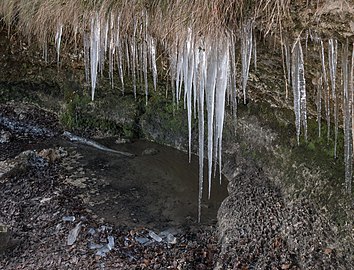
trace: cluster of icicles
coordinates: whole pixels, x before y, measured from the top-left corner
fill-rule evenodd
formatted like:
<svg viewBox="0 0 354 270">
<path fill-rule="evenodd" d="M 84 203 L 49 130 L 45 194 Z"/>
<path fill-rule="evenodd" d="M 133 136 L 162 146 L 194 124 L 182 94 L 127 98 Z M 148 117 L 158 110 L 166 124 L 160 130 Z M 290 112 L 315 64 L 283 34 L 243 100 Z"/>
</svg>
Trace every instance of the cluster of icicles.
<svg viewBox="0 0 354 270">
<path fill-rule="evenodd" d="M 326 118 L 327 128 L 327 139 L 329 140 L 331 132 L 331 121 L 333 120 L 334 124 L 334 157 L 337 158 L 337 148 L 340 107 L 342 110 L 342 118 L 344 137 L 344 149 L 345 181 L 346 189 L 349 194 L 351 193 L 352 177 L 352 170 L 354 139 L 353 132 L 354 126 L 354 43 L 351 56 L 350 57 L 348 40 L 344 45 L 342 43 L 340 76 L 337 77 L 338 49 L 338 41 L 332 38 L 328 40 L 327 53 L 323 42 L 317 35 L 306 35 L 306 50 L 309 36 L 314 43 L 314 47 L 318 49 L 321 69 L 313 80 L 316 93 L 317 121 L 318 125 L 318 136 L 321 137 L 322 103 L 324 100 L 324 110 Z M 288 84 L 292 84 L 294 103 L 295 121 L 298 145 L 299 145 L 301 129 L 303 128 L 304 139 L 307 140 L 307 128 L 306 87 L 304 67 L 304 56 L 300 40 L 297 40 L 291 48 L 288 44 L 283 44 L 283 50 L 285 57 L 285 63 L 284 68 Z M 336 89 L 338 77 L 340 82 L 340 90 Z M 333 111 L 333 119 L 330 118 Z"/>
<path fill-rule="evenodd" d="M 191 159 L 192 117 L 198 118 L 199 136 L 199 221 L 201 211 L 200 207 L 203 191 L 204 148 L 206 142 L 208 167 L 209 198 L 212 184 L 212 176 L 218 166 L 221 176 L 222 152 L 222 136 L 226 99 L 236 114 L 238 98 L 242 95 L 245 103 L 247 96 L 247 84 L 251 62 L 253 56 L 255 68 L 257 63 L 256 44 L 253 31 L 253 26 L 251 22 L 244 24 L 238 41 L 234 34 L 227 31 L 210 36 L 202 36 L 191 29 L 181 34 L 177 33 L 174 40 L 161 42 L 169 58 L 169 72 L 171 77 L 174 102 L 178 104 L 183 96 L 184 105 L 188 113 L 189 151 L 189 159 Z M 156 90 L 157 81 L 156 46 L 157 42 L 148 30 L 148 18 L 143 22 L 135 22 L 132 35 L 121 37 L 120 28 L 120 18 L 105 19 L 96 14 L 91 19 L 89 32 L 83 33 L 85 67 L 87 80 L 91 82 L 93 100 L 97 83 L 97 75 L 103 72 L 107 60 L 112 87 L 114 83 L 114 71 L 117 70 L 121 89 L 124 94 L 124 75 L 128 75 L 132 78 L 133 90 L 135 98 L 140 87 L 145 93 L 147 102 L 149 88 L 148 75 L 152 73 L 154 90 Z M 333 103 L 335 130 L 335 156 L 339 121 L 339 107 L 343 108 L 343 121 L 345 144 L 345 176 L 347 189 L 351 191 L 352 165 L 352 144 L 351 137 L 352 125 L 351 121 L 353 92 L 353 67 L 354 55 L 349 68 L 348 55 L 348 45 L 343 45 L 341 77 L 343 92 L 343 103 L 341 107 L 338 103 L 338 94 L 336 89 L 337 69 L 337 40 L 330 39 L 328 43 L 328 63 L 322 40 L 318 39 L 314 40 L 320 45 L 320 53 L 322 68 L 317 84 L 317 99 L 319 136 L 321 131 L 322 99 L 324 101 L 329 137 L 331 119 L 330 115 Z M 300 139 L 301 128 L 306 140 L 307 136 L 306 90 L 303 49 L 299 39 L 293 45 L 283 44 L 284 67 L 287 84 L 292 85 L 293 92 L 296 130 L 298 143 Z M 236 45 L 239 40 L 241 60 L 241 70 L 240 82 L 236 81 L 237 68 Z M 63 33 L 63 25 L 59 25 L 55 38 L 59 61 L 61 40 Z M 329 68 L 329 79 L 326 73 Z M 205 142 L 205 133 L 207 138 Z"/>
</svg>

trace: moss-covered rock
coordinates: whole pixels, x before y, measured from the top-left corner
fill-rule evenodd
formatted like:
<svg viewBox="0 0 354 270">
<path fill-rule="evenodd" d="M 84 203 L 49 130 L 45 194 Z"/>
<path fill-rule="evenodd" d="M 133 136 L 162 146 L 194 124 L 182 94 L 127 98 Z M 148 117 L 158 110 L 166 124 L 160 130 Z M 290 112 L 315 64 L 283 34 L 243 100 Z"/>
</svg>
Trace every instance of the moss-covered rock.
<svg viewBox="0 0 354 270">
<path fill-rule="evenodd" d="M 148 102 L 145 113 L 141 117 L 140 122 L 143 136 L 148 139 L 156 142 L 172 146 L 181 150 L 188 150 L 188 130 L 187 111 L 183 109 L 183 101 L 178 104 L 174 104 L 171 99 L 164 97 L 163 94 L 159 95 L 155 94 Z M 192 126 L 193 141 L 196 141 L 196 121 L 193 121 Z"/>
</svg>

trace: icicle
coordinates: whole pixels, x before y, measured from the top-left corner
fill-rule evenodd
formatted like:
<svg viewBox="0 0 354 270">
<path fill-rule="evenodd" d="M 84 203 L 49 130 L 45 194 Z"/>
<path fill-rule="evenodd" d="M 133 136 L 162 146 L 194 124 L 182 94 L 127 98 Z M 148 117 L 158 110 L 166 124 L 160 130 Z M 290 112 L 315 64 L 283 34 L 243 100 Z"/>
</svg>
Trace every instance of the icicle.
<svg viewBox="0 0 354 270">
<path fill-rule="evenodd" d="M 327 124 L 327 137 L 329 140 L 330 136 L 330 97 L 328 83 L 327 75 L 326 70 L 324 52 L 324 48 L 322 40 L 320 41 L 321 47 L 321 54 L 322 72 L 323 84 L 324 88 L 325 102 L 325 109 Z"/>
<path fill-rule="evenodd" d="M 184 55 L 183 65 L 184 69 L 184 80 L 185 96 L 185 100 L 187 103 L 188 126 L 189 142 L 189 161 L 191 161 L 191 143 L 192 137 L 191 133 L 192 127 L 191 128 L 192 118 L 192 87 L 194 72 L 194 45 L 192 39 L 192 30 L 188 28 L 188 34 L 185 46 Z"/>
<path fill-rule="evenodd" d="M 114 61 L 115 51 L 114 32 L 114 21 L 113 16 L 111 16 L 110 25 L 110 33 L 109 52 L 109 60 L 108 58 L 109 64 L 109 74 L 112 90 L 114 87 Z"/>
<path fill-rule="evenodd" d="M 321 121 L 322 103 L 322 86 L 323 88 L 322 81 L 322 77 L 321 75 L 318 79 L 317 83 L 316 81 L 317 97 L 316 103 L 317 109 L 317 113 L 318 131 L 318 136 L 321 137 Z"/>
<path fill-rule="evenodd" d="M 143 73 L 144 79 L 145 90 L 146 102 L 146 106 L 148 102 L 148 93 L 149 89 L 148 84 L 148 77 L 147 66 L 148 62 L 147 55 L 147 47 L 146 40 L 144 40 L 142 46 L 143 53 L 142 54 Z"/>
<path fill-rule="evenodd" d="M 198 103 L 198 120 L 199 142 L 199 186 L 198 207 L 198 223 L 201 219 L 201 206 L 203 190 L 204 174 L 204 101 L 205 103 L 204 96 L 204 92 L 206 72 L 206 58 L 205 51 L 202 45 L 202 48 L 197 48 L 198 52 L 199 62 L 197 73 L 198 81 L 198 92 L 199 96 Z M 210 191 L 209 196 L 210 198 Z"/>
<path fill-rule="evenodd" d="M 98 13 L 96 13 L 96 14 L 91 20 L 91 28 L 90 49 L 90 60 L 91 80 L 92 96 L 92 100 L 94 100 L 95 88 L 96 88 L 98 65 L 100 49 L 100 25 Z"/>
<path fill-rule="evenodd" d="M 149 43 L 150 47 L 151 63 L 152 67 L 153 81 L 154 89 L 156 92 L 157 82 L 157 74 L 156 57 L 156 50 L 155 43 L 154 39 L 150 36 L 149 38 L 150 42 Z"/>
<path fill-rule="evenodd" d="M 122 90 L 121 89 L 123 96 L 125 92 L 124 77 L 123 60 L 123 52 L 122 45 L 120 37 L 119 27 L 118 27 L 116 41 L 116 46 L 118 51 L 117 55 L 118 59 L 117 58 L 118 64 L 118 69 L 119 77 L 121 82 Z M 119 26 L 119 17 L 118 19 L 118 24 Z"/>
<path fill-rule="evenodd" d="M 178 48 L 176 48 L 177 63 L 176 70 L 176 94 L 177 108 L 178 106 L 181 95 L 181 91 L 183 76 L 183 56 L 182 49 L 180 49 L 180 47 L 178 52 Z"/>
<path fill-rule="evenodd" d="M 299 55 L 300 59 L 299 68 L 299 82 L 301 101 L 301 105 L 300 103 L 301 109 L 301 119 L 304 130 L 304 137 L 306 142 L 307 140 L 307 104 L 306 85 L 305 76 L 304 65 L 303 54 L 301 46 L 301 44 L 299 41 Z"/>
<path fill-rule="evenodd" d="M 293 87 L 294 101 L 295 121 L 296 125 L 297 141 L 299 145 L 299 140 L 301 128 L 301 125 L 303 125 L 304 131 L 304 136 L 307 141 L 307 123 L 306 100 L 306 93 L 304 73 L 304 65 L 303 54 L 301 44 L 299 40 L 293 45 L 292 66 L 292 79 Z"/>
<path fill-rule="evenodd" d="M 197 95 L 198 89 L 198 84 L 199 84 L 197 75 L 199 63 L 199 50 L 197 46 L 194 50 L 194 54 L 193 55 L 194 58 L 193 63 L 194 61 L 193 70 L 193 92 L 193 111 L 194 119 L 196 119 L 197 115 L 196 111 L 197 109 L 197 103 L 199 96 Z"/>
<path fill-rule="evenodd" d="M 334 98 L 336 94 L 335 90 L 336 84 L 336 78 L 337 60 L 337 49 L 338 45 L 337 44 L 337 40 L 329 39 L 329 55 L 328 53 L 329 61 L 329 67 L 332 90 L 332 95 Z"/>
<path fill-rule="evenodd" d="M 141 39 L 139 43 L 138 41 L 138 48 L 137 53 L 138 51 L 138 56 L 136 65 L 138 68 L 138 75 L 139 83 L 141 90 L 141 91 L 146 93 L 144 87 L 145 85 L 143 81 L 143 67 L 142 67 L 144 59 L 143 49 L 144 43 L 143 27 L 143 23 L 140 23 L 140 29 L 139 38 Z M 146 98 L 147 100 L 147 97 Z"/>
<path fill-rule="evenodd" d="M 295 118 L 295 122 L 297 139 L 297 143 L 299 144 L 300 131 L 301 127 L 301 115 L 300 96 L 299 79 L 298 60 L 299 62 L 298 55 L 298 45 L 297 45 L 299 41 L 297 41 L 294 45 L 293 49 L 292 62 L 292 77 L 294 105 Z"/>
<path fill-rule="evenodd" d="M 137 59 L 136 46 L 136 35 L 137 25 L 135 20 L 134 22 L 134 29 L 131 44 L 131 58 L 132 56 L 131 62 L 132 68 L 133 86 L 134 97 L 136 100 L 137 95 L 136 78 L 136 63 Z"/>
<path fill-rule="evenodd" d="M 143 70 L 144 80 L 145 90 L 146 100 L 146 104 L 147 106 L 148 98 L 148 94 L 149 90 L 148 83 L 148 70 L 147 72 L 148 66 L 148 46 L 147 42 L 148 42 L 147 38 L 147 34 L 148 18 L 146 14 L 146 11 L 143 11 L 143 16 L 145 19 L 144 23 L 143 24 L 142 34 L 143 38 L 142 43 L 142 52 Z"/>
<path fill-rule="evenodd" d="M 225 109 L 225 96 L 227 84 L 229 67 L 229 47 L 228 40 L 225 38 L 222 42 L 220 50 L 221 50 L 218 61 L 218 71 L 217 75 L 218 81 L 217 80 L 215 103 L 216 101 L 215 108 L 216 134 L 215 135 L 217 139 L 218 156 L 219 166 L 220 184 L 221 182 L 221 177 L 222 155 L 222 135 L 224 119 Z"/>
<path fill-rule="evenodd" d="M 331 82 L 332 93 L 332 97 L 334 105 L 334 111 L 335 131 L 334 154 L 335 159 L 337 156 L 337 148 L 338 128 L 338 107 L 337 103 L 336 86 L 336 79 L 337 59 L 337 40 L 329 39 L 329 48 L 328 46 L 329 51 L 328 55 L 329 59 L 329 71 Z"/>
<path fill-rule="evenodd" d="M 214 122 L 215 94 L 215 90 L 217 74 L 217 55 L 216 50 L 213 49 L 210 44 L 208 44 L 207 51 L 207 72 L 205 88 L 206 96 L 207 113 L 208 133 L 208 143 L 207 147 L 208 151 L 208 173 L 209 191 L 209 195 L 211 190 L 211 186 L 213 154 L 213 134 Z"/>
<path fill-rule="evenodd" d="M 63 25 L 60 23 L 58 23 L 57 30 L 55 38 L 55 42 L 57 50 L 57 63 L 59 66 L 60 54 L 61 41 L 62 37 Z"/>
<path fill-rule="evenodd" d="M 246 104 L 246 99 L 247 97 L 246 92 L 247 80 L 248 82 L 250 64 L 252 52 L 252 36 L 253 38 L 252 29 L 253 27 L 251 22 L 248 22 L 247 24 L 243 26 L 243 29 L 241 39 L 241 49 L 242 69 L 242 85 L 244 100 L 244 104 Z"/>
<path fill-rule="evenodd" d="M 352 141 L 351 125 L 352 121 L 351 116 L 351 101 L 348 89 L 349 76 L 348 71 L 348 42 L 343 46 L 342 61 L 342 65 L 343 87 L 343 98 L 344 120 L 344 151 L 345 173 L 345 180 L 347 192 L 351 194 L 352 170 Z"/>
</svg>

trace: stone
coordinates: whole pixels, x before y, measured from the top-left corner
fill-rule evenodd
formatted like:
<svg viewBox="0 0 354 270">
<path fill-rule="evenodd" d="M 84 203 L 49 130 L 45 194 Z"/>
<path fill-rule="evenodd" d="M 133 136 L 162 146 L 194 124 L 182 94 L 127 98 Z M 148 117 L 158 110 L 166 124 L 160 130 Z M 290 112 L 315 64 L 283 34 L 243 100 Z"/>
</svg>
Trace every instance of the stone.
<svg viewBox="0 0 354 270">
<path fill-rule="evenodd" d="M 0 143 L 2 144 L 9 143 L 11 139 L 12 135 L 10 132 L 2 130 L 0 136 Z"/>
<path fill-rule="evenodd" d="M 153 148 L 148 148 L 146 149 L 142 152 L 143 157 L 144 156 L 153 156 L 159 153 L 159 151 L 157 149 Z"/>
<path fill-rule="evenodd" d="M 39 156 L 45 159 L 50 163 L 53 163 L 60 159 L 62 157 L 59 151 L 55 150 L 56 149 L 48 148 L 50 149 L 45 149 L 41 150 L 38 154 Z"/>
<path fill-rule="evenodd" d="M 25 171 L 30 165 L 30 158 L 36 155 L 34 151 L 29 150 L 23 152 L 17 156 L 13 159 L 2 161 L 0 163 L 0 178 L 1 178 L 19 173 Z"/>
</svg>

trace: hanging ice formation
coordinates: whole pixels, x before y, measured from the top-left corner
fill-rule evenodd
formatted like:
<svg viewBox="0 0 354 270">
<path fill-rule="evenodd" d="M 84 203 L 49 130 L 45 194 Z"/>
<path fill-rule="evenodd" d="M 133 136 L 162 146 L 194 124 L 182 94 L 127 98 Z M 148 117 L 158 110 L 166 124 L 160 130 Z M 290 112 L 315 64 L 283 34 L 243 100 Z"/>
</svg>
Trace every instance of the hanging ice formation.
<svg viewBox="0 0 354 270">
<path fill-rule="evenodd" d="M 193 30 L 189 29 L 185 41 L 181 40 L 177 40 L 174 44 L 174 54 L 170 56 L 171 74 L 175 74 L 174 81 L 175 79 L 176 100 L 178 101 L 182 91 L 181 84 L 183 80 L 185 101 L 187 109 L 188 119 L 189 143 L 189 157 L 191 157 L 191 134 L 192 112 L 193 104 L 197 104 L 198 114 L 199 140 L 199 200 L 198 198 L 199 219 L 200 221 L 201 204 L 203 184 L 204 152 L 204 99 L 206 99 L 207 121 L 208 183 L 209 183 L 208 196 L 210 197 L 211 188 L 213 156 L 216 155 L 218 160 L 220 171 L 221 169 L 222 137 L 222 133 L 224 118 L 226 90 L 230 72 L 229 71 L 230 58 L 229 55 L 230 50 L 229 46 L 230 42 L 229 37 L 224 35 L 218 41 L 204 37 L 193 38 Z"/>
<path fill-rule="evenodd" d="M 57 62 L 59 66 L 60 54 L 61 41 L 62 37 L 63 25 L 60 23 L 58 23 L 57 30 L 55 37 L 55 41 L 57 52 Z M 47 55 L 47 52 L 46 53 Z"/>
<path fill-rule="evenodd" d="M 253 26 L 252 27 L 252 22 L 249 22 L 244 25 L 242 29 L 241 42 L 241 49 L 242 71 L 242 87 L 244 99 L 244 104 L 246 104 L 247 95 L 246 88 L 249 75 L 249 71 L 251 59 L 253 42 L 252 41 L 253 36 L 252 32 Z"/>
<path fill-rule="evenodd" d="M 205 45 L 203 40 L 200 40 L 197 48 L 196 57 L 198 57 L 198 62 L 199 64 L 196 69 L 196 80 L 197 84 L 193 87 L 197 88 L 198 98 L 198 115 L 199 145 L 198 155 L 199 157 L 199 185 L 198 206 L 198 221 L 202 220 L 201 219 L 201 204 L 203 191 L 204 165 L 204 132 L 205 134 L 204 124 L 205 120 L 204 115 L 205 90 L 206 70 L 206 58 Z"/>
<path fill-rule="evenodd" d="M 353 75 L 352 72 L 352 66 L 349 71 L 348 64 L 348 42 L 343 46 L 342 59 L 342 71 L 343 93 L 343 106 L 344 122 L 343 126 L 344 136 L 344 152 L 345 174 L 345 180 L 347 192 L 351 193 L 352 169 L 352 150 L 353 152 L 352 143 L 352 131 L 351 106 L 352 99 L 351 101 L 352 93 L 349 91 L 353 91 L 352 86 L 350 82 Z"/>
<path fill-rule="evenodd" d="M 327 75 L 325 62 L 324 49 L 323 42 L 321 39 L 320 43 L 321 47 L 321 54 L 322 74 L 322 78 L 324 90 L 323 92 L 325 99 L 325 110 L 327 125 L 327 139 L 331 138 L 330 137 L 330 124 L 331 126 L 330 119 L 330 93 L 328 84 L 328 80 Z"/>
<path fill-rule="evenodd" d="M 91 18 L 91 26 L 90 47 L 90 65 L 91 85 L 92 93 L 91 91 L 92 100 L 94 100 L 94 97 L 97 79 L 98 65 L 100 49 L 100 22 L 98 14 L 96 12 L 96 15 Z"/>
<path fill-rule="evenodd" d="M 322 77 L 320 77 L 316 80 L 318 80 L 316 83 L 317 93 L 316 102 L 317 110 L 317 114 L 318 132 L 318 137 L 321 137 L 321 122 L 322 104 L 322 100 L 321 102 L 322 96 Z"/>
<path fill-rule="evenodd" d="M 303 54 L 300 40 L 297 40 L 293 46 L 292 53 L 292 84 L 294 99 L 294 103 L 295 119 L 297 139 L 298 145 L 300 140 L 301 124 L 303 127 L 305 140 L 307 140 L 307 124 L 306 93 L 304 71 L 304 65 Z"/>
<path fill-rule="evenodd" d="M 329 39 L 328 43 L 328 47 L 329 53 L 328 51 L 329 63 L 329 70 L 331 82 L 332 97 L 334 106 L 334 112 L 335 132 L 334 152 L 334 156 L 336 159 L 337 155 L 337 148 L 338 128 L 338 107 L 337 103 L 336 84 L 336 79 L 337 59 L 337 40 L 331 39 Z"/>
<path fill-rule="evenodd" d="M 136 99 L 137 91 L 137 78 L 139 81 L 140 87 L 144 89 L 147 101 L 148 97 L 148 72 L 152 71 L 154 90 L 157 86 L 156 46 L 155 40 L 148 32 L 148 17 L 144 11 L 140 18 L 136 18 L 133 23 L 133 32 L 131 36 L 122 36 L 121 26 L 122 27 L 121 17 L 112 13 L 106 16 L 96 12 L 90 18 L 90 32 L 83 31 L 84 55 L 86 78 L 90 80 L 92 100 L 94 99 L 95 91 L 97 83 L 97 75 L 98 71 L 102 74 L 105 66 L 106 58 L 108 58 L 109 75 L 112 86 L 114 82 L 114 70 L 117 69 L 122 93 L 124 94 L 125 83 L 124 83 L 125 63 L 128 71 L 132 76 L 134 95 Z M 60 43 L 62 30 L 62 24 L 57 31 L 56 38 L 57 50 L 59 55 Z"/>
</svg>

